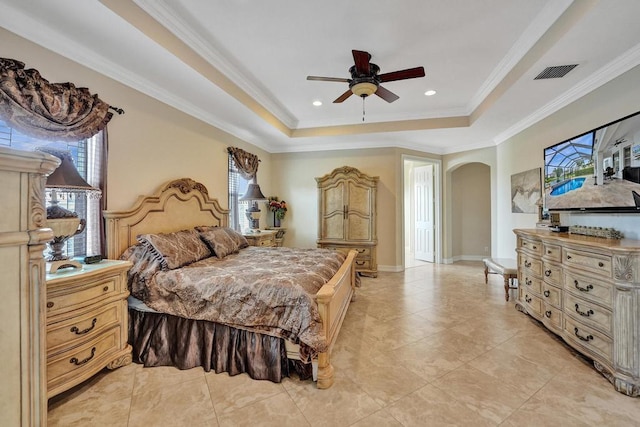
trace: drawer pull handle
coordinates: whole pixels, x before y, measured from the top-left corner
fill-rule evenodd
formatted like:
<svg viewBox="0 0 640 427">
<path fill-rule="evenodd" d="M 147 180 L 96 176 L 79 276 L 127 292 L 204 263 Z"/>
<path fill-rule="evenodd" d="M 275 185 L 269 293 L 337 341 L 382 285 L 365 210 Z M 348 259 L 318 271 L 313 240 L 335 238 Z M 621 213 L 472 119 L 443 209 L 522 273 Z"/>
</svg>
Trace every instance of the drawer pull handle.
<svg viewBox="0 0 640 427">
<path fill-rule="evenodd" d="M 579 308 L 579 304 L 576 303 L 575 306 L 575 311 L 580 315 L 585 317 L 589 317 L 589 316 L 594 314 L 593 310 L 590 309 L 586 312 L 581 311 Z"/>
<path fill-rule="evenodd" d="M 54 307 L 54 302 L 49 301 L 48 303 L 47 301 L 47 308 L 51 308 Z"/>
<path fill-rule="evenodd" d="M 355 261 L 356 265 L 362 266 L 366 264 L 365 263 L 364 261 L 356 261 L 356 263 Z"/>
<path fill-rule="evenodd" d="M 599 262 L 598 265 L 600 267 L 604 267 L 604 263 L 603 262 Z"/>
<path fill-rule="evenodd" d="M 97 318 L 93 318 L 91 326 L 83 330 L 79 330 L 77 326 L 73 326 L 70 330 L 72 332 L 76 334 L 77 335 L 81 335 L 85 334 L 89 332 L 95 328 L 97 322 Z"/>
<path fill-rule="evenodd" d="M 537 246 L 533 245 L 532 247 L 533 249 L 537 249 Z"/>
<path fill-rule="evenodd" d="M 532 281 L 527 277 L 525 280 L 525 284 L 528 286 L 531 286 L 532 285 Z"/>
<path fill-rule="evenodd" d="M 552 251 L 551 250 L 547 250 L 547 254 L 552 254 Z"/>
<path fill-rule="evenodd" d="M 88 362 L 95 356 L 96 348 L 97 347 L 93 347 L 91 351 L 91 352 L 90 356 L 84 359 L 79 361 L 76 357 L 74 357 L 70 359 L 70 363 L 71 363 L 77 366 L 80 366 L 87 363 Z"/>
<path fill-rule="evenodd" d="M 574 328 L 574 333 L 580 340 L 588 342 L 594 339 L 592 335 L 587 335 L 586 337 L 582 336 L 578 333 L 579 331 L 577 327 Z"/>
<path fill-rule="evenodd" d="M 532 299 L 527 295 L 525 296 L 525 300 L 527 303 L 531 303 Z"/>
<path fill-rule="evenodd" d="M 551 311 L 545 311 L 545 316 L 548 318 L 550 318 L 552 313 Z"/>
<path fill-rule="evenodd" d="M 551 275 L 552 271 L 549 269 L 544 271 L 546 272 L 544 273 L 546 277 L 552 276 Z"/>
<path fill-rule="evenodd" d="M 104 286 L 103 288 L 103 292 L 107 292 L 109 289 L 109 287 L 108 286 Z"/>
<path fill-rule="evenodd" d="M 544 294 L 544 296 L 548 298 L 550 296 L 550 292 L 549 290 L 545 290 L 543 294 Z"/>
<path fill-rule="evenodd" d="M 531 262 L 530 262 L 526 260 L 525 260 L 524 264 L 526 268 L 527 268 L 531 267 Z"/>
<path fill-rule="evenodd" d="M 363 253 L 367 250 L 364 249 L 357 249 L 358 253 Z"/>
<path fill-rule="evenodd" d="M 583 288 L 579 286 L 579 284 L 578 280 L 574 280 L 574 285 L 579 291 L 584 292 L 588 292 L 593 289 L 593 286 L 589 284 L 586 288 Z"/>
<path fill-rule="evenodd" d="M 569 260 L 573 258 L 569 255 L 567 255 L 567 260 Z"/>
</svg>

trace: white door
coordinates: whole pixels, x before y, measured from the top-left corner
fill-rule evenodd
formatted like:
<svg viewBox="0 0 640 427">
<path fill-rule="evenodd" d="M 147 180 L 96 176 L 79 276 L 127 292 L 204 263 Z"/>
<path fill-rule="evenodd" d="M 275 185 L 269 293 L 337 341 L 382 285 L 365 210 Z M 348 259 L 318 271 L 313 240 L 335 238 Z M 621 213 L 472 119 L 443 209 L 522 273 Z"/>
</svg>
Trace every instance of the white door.
<svg viewBox="0 0 640 427">
<path fill-rule="evenodd" d="M 414 174 L 415 238 L 415 258 L 419 260 L 430 262 L 434 262 L 434 223 L 433 214 L 434 210 L 433 205 L 433 165 L 429 165 L 414 168 Z"/>
</svg>

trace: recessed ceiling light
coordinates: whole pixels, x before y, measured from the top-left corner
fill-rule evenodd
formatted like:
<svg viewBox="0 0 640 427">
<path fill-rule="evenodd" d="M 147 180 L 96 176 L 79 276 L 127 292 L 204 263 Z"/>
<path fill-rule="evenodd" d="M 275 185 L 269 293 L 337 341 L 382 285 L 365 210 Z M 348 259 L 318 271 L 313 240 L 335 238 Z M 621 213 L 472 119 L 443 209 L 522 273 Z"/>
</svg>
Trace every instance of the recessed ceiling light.
<svg viewBox="0 0 640 427">
<path fill-rule="evenodd" d="M 432 96 L 436 94 L 436 91 L 434 90 L 429 90 L 425 92 L 425 95 L 428 96 Z"/>
<path fill-rule="evenodd" d="M 318 100 L 315 101 L 314 100 L 312 104 L 315 106 L 321 106 L 322 104 L 322 102 Z"/>
</svg>

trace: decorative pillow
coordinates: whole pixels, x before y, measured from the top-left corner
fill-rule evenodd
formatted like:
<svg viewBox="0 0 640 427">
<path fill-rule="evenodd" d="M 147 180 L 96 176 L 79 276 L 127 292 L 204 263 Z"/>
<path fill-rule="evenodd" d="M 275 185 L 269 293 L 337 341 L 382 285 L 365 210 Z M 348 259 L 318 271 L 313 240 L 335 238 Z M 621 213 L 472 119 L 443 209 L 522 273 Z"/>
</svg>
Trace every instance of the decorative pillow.
<svg viewBox="0 0 640 427">
<path fill-rule="evenodd" d="M 240 249 L 241 249 L 245 248 L 249 246 L 247 239 L 244 236 L 233 229 L 228 227 L 223 228 L 225 231 L 231 238 L 234 242 L 236 244 L 237 248 L 236 252 Z"/>
<path fill-rule="evenodd" d="M 224 228 L 216 227 L 210 227 L 205 231 L 200 232 L 200 236 L 207 244 L 218 258 L 221 259 L 229 254 L 237 252 L 239 249 L 238 244 L 230 236 Z"/>
<path fill-rule="evenodd" d="M 128 286 L 132 295 L 137 298 L 144 301 L 147 292 L 146 283 L 152 278 L 154 274 L 162 269 L 161 262 L 156 259 L 155 255 L 151 253 L 147 246 L 140 244 L 129 247 L 121 256 L 120 259 L 130 261 L 134 264 L 128 272 Z"/>
<path fill-rule="evenodd" d="M 137 236 L 137 240 L 149 249 L 161 263 L 163 269 L 173 269 L 181 267 L 211 256 L 211 251 L 201 239 L 199 233 L 194 230 L 185 230 L 172 233 L 146 234 Z"/>
</svg>

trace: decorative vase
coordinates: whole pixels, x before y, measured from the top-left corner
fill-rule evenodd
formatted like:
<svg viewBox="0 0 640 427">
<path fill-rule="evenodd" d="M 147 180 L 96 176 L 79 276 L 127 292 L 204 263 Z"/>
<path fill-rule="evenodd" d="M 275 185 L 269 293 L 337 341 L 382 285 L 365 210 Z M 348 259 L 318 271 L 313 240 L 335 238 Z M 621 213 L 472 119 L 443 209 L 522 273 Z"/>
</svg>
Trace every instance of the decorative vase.
<svg viewBox="0 0 640 427">
<path fill-rule="evenodd" d="M 280 227 L 280 224 L 281 226 L 280 220 L 277 216 L 277 212 L 274 211 L 273 214 L 273 219 L 274 227 Z"/>
</svg>

